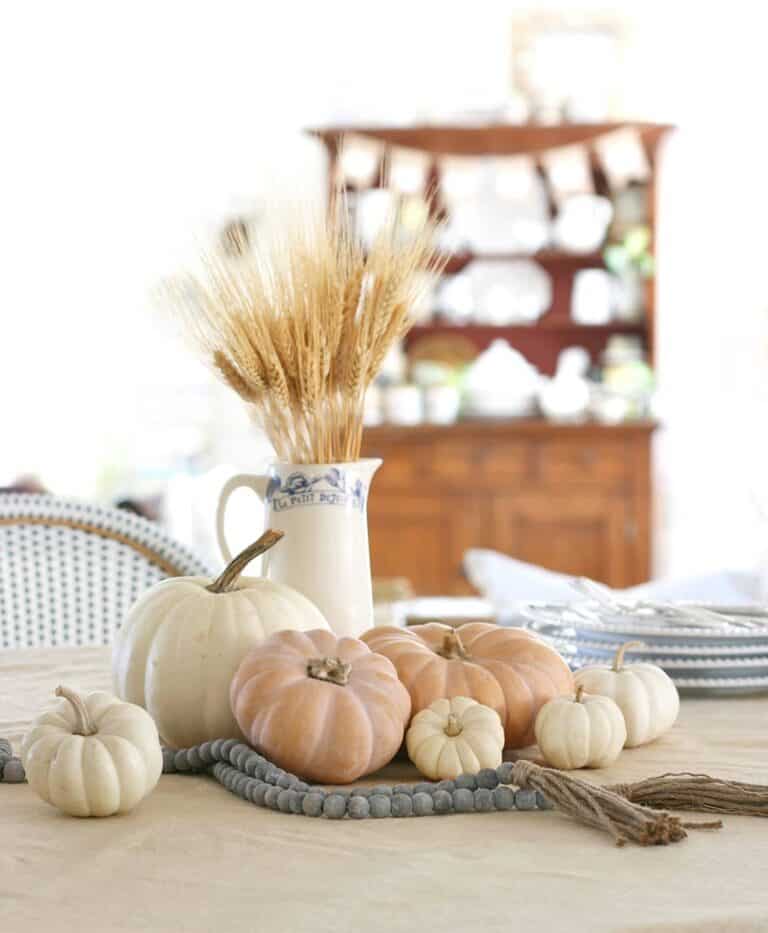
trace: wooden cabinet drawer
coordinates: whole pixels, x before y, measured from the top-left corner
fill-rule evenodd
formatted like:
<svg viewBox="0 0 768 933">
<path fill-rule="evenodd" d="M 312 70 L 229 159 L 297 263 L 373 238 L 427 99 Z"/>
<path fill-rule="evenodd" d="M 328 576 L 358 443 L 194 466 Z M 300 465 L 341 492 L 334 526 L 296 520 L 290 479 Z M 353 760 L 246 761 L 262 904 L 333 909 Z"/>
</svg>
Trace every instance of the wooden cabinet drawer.
<svg viewBox="0 0 768 933">
<path fill-rule="evenodd" d="M 478 481 L 491 481 L 495 484 L 506 484 L 515 485 L 529 473 L 529 447 L 523 444 L 507 443 L 497 443 L 489 446 L 477 447 L 452 443 L 435 444 L 432 454 L 431 472 L 439 485 L 464 486 L 466 493 L 476 489 Z"/>
<path fill-rule="evenodd" d="M 373 490 L 396 489 L 416 490 L 424 484 L 425 475 L 429 472 L 431 461 L 431 453 L 428 448 L 418 445 L 394 449 L 377 451 L 369 454 L 366 450 L 365 456 L 378 456 L 382 458 L 383 462 L 373 481 Z"/>
<path fill-rule="evenodd" d="M 627 477 L 629 470 L 627 451 L 620 445 L 595 442 L 589 443 L 553 442 L 540 445 L 538 456 L 538 473 L 541 480 L 555 484 L 607 485 L 619 483 Z"/>
</svg>

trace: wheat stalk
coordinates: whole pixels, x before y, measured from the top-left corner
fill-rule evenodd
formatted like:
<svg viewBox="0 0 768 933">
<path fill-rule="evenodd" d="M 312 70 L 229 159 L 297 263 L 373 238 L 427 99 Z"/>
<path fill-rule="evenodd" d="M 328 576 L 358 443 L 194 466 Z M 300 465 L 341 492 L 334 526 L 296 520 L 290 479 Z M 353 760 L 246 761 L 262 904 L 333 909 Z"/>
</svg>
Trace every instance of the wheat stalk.
<svg viewBox="0 0 768 933">
<path fill-rule="evenodd" d="M 337 210 L 326 218 L 316 216 L 287 225 L 279 239 L 236 258 L 215 250 L 203 256 L 203 271 L 171 295 L 172 305 L 188 337 L 227 385 L 254 409 L 279 458 L 296 463 L 346 462 L 360 457 L 364 392 L 375 377 L 390 347 L 410 328 L 409 312 L 419 298 L 425 270 L 439 271 L 434 226 L 430 221 L 414 235 L 404 236 L 393 214 L 367 252 L 350 232 L 347 207 L 339 197 Z"/>
</svg>

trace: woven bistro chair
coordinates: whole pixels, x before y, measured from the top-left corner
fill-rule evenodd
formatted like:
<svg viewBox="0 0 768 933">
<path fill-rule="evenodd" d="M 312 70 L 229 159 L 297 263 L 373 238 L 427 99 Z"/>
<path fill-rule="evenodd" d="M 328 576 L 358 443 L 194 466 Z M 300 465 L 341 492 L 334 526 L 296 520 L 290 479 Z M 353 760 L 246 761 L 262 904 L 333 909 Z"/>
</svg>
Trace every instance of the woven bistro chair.
<svg viewBox="0 0 768 933">
<path fill-rule="evenodd" d="M 131 605 L 149 586 L 168 576 L 209 575 L 211 570 L 185 547 L 170 538 L 160 526 L 126 511 L 44 494 L 0 493 L 0 649 L 41 646 L 109 644 Z"/>
</svg>

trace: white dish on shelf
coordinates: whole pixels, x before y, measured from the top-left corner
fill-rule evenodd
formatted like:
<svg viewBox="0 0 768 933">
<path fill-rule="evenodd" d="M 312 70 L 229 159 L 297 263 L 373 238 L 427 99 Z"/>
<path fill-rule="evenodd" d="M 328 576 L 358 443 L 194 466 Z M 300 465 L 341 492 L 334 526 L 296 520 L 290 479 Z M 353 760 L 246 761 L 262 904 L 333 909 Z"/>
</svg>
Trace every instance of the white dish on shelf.
<svg viewBox="0 0 768 933">
<path fill-rule="evenodd" d="M 471 263 L 467 270 L 472 282 L 476 310 L 475 319 L 477 323 L 492 325 L 509 325 L 535 322 L 548 310 L 552 302 L 552 284 L 550 276 L 542 266 L 528 258 L 502 261 L 476 260 Z"/>
<path fill-rule="evenodd" d="M 532 254 L 545 247 L 550 242 L 551 232 L 548 198 L 545 186 L 537 174 L 533 173 L 529 184 L 514 196 L 500 197 L 497 188 L 497 176 L 494 159 L 473 160 L 478 166 L 473 177 L 473 188 L 458 195 L 456 191 L 448 198 L 451 228 L 456 239 L 467 244 L 473 251 L 491 253 L 512 252 Z"/>
<path fill-rule="evenodd" d="M 535 412 L 541 377 L 537 370 L 517 351 L 512 348 L 507 341 L 499 339 L 493 341 L 489 347 L 481 353 L 469 368 L 464 382 L 464 414 L 476 417 L 487 417 L 491 418 L 527 416 Z"/>
<path fill-rule="evenodd" d="M 564 200 L 553 225 L 553 239 L 556 246 L 568 252 L 579 254 L 587 254 L 598 250 L 604 243 L 613 214 L 612 203 L 605 197 L 588 194 L 571 195 Z"/>
</svg>

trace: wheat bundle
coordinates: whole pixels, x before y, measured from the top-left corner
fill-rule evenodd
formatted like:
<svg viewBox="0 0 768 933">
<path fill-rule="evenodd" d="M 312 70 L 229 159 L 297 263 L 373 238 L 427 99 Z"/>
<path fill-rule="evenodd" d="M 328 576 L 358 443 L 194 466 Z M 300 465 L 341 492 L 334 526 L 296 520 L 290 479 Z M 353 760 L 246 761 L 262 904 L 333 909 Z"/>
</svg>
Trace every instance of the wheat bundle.
<svg viewBox="0 0 768 933">
<path fill-rule="evenodd" d="M 283 234 L 244 252 L 235 260 L 224 251 L 212 251 L 203 255 L 203 271 L 172 296 L 174 309 L 200 352 L 237 394 L 253 408 L 280 460 L 296 463 L 351 462 L 360 456 L 364 395 L 391 346 L 410 328 L 410 313 L 424 287 L 424 271 L 437 272 L 440 264 L 434 249 L 435 229 L 431 221 L 405 236 L 394 212 L 367 251 L 352 233 L 344 202 L 329 217 L 314 216 L 287 224 Z"/>
</svg>

